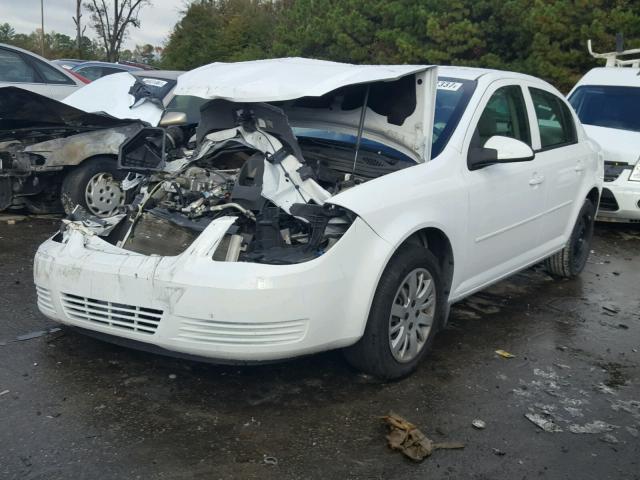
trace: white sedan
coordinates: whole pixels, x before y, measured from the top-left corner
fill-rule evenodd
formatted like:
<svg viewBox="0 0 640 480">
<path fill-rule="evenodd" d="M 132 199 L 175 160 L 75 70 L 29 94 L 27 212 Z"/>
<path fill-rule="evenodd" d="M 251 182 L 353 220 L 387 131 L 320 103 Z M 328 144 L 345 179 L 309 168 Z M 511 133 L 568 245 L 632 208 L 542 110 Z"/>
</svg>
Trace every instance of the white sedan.
<svg viewBox="0 0 640 480">
<path fill-rule="evenodd" d="M 16 47 L 0 43 L 0 87 L 13 86 L 28 90 L 53 99 L 60 100 L 74 92 L 89 82 L 87 79 L 50 62 L 44 58 L 29 51 Z"/>
<path fill-rule="evenodd" d="M 147 129 L 122 147 L 120 161 L 124 168 L 141 172 L 123 187 L 137 189 L 136 202 L 129 210 L 100 221 L 80 216 L 67 220 L 58 234 L 41 245 L 34 260 L 39 309 L 48 317 L 98 336 L 142 348 L 231 362 L 256 362 L 288 358 L 343 347 L 347 359 L 357 368 L 388 380 L 412 373 L 447 320 L 450 304 L 544 259 L 551 274 L 566 277 L 577 275 L 586 264 L 603 176 L 601 155 L 560 93 L 544 81 L 518 73 L 466 68 L 422 66 L 360 66 L 304 59 L 279 59 L 206 66 L 180 76 L 175 93 L 211 100 L 202 109 L 194 150 L 168 153 L 161 129 Z"/>
</svg>

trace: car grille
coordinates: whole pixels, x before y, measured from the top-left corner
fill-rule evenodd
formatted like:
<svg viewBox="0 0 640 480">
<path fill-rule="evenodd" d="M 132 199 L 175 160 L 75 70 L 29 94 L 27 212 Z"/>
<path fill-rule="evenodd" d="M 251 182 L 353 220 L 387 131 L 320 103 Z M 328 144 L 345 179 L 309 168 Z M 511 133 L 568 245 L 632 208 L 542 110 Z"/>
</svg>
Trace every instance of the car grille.
<svg viewBox="0 0 640 480">
<path fill-rule="evenodd" d="M 306 333 L 308 320 L 304 319 L 278 322 L 256 323 L 245 323 L 225 322 L 187 318 L 182 321 L 178 335 L 180 339 L 209 344 L 222 345 L 253 346 L 268 346 L 295 342 L 301 340 Z"/>
<path fill-rule="evenodd" d="M 605 211 L 615 211 L 619 210 L 619 206 L 613 193 L 607 188 L 603 188 L 601 196 L 599 205 L 599 209 Z"/>
<path fill-rule="evenodd" d="M 628 164 L 621 162 L 609 161 L 605 161 L 604 174 L 604 182 L 612 182 L 616 180 L 621 174 L 624 170 L 630 168 Z"/>
<path fill-rule="evenodd" d="M 62 298 L 62 304 L 66 315 L 72 319 L 81 320 L 110 327 L 147 334 L 155 333 L 163 314 L 162 310 L 123 304 L 63 293 Z"/>
<path fill-rule="evenodd" d="M 46 313 L 53 315 L 56 313 L 53 304 L 50 291 L 47 289 L 36 285 L 37 299 L 37 304 L 40 310 Z"/>
</svg>

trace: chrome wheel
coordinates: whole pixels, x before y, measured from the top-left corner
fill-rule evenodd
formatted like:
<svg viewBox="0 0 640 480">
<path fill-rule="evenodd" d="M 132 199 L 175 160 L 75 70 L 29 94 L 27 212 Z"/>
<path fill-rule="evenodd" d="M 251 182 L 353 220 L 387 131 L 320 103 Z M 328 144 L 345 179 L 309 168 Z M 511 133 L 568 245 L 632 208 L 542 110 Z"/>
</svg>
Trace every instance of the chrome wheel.
<svg viewBox="0 0 640 480">
<path fill-rule="evenodd" d="M 435 314 L 436 300 L 436 293 L 433 278 L 427 269 L 421 268 L 416 268 L 405 277 L 397 291 L 392 305 L 389 321 L 389 344 L 392 354 L 396 361 L 403 363 L 409 362 L 416 358 L 425 346 L 432 327 Z"/>
<path fill-rule="evenodd" d="M 88 182 L 85 192 L 86 205 L 91 213 L 97 216 L 105 217 L 114 214 L 119 206 L 124 205 L 125 199 L 125 195 L 120 186 L 120 182 L 115 179 L 110 173 L 102 173 L 95 174 Z"/>
</svg>

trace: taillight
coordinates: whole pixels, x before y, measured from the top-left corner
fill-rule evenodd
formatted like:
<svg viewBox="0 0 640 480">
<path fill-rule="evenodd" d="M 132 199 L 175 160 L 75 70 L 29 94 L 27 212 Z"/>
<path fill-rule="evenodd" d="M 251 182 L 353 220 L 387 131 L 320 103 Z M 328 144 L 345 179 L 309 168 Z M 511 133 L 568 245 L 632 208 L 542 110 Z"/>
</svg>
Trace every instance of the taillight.
<svg viewBox="0 0 640 480">
<path fill-rule="evenodd" d="M 82 82 L 86 84 L 91 83 L 91 80 L 72 70 L 67 70 L 68 72 L 69 73 L 78 79 Z"/>
</svg>

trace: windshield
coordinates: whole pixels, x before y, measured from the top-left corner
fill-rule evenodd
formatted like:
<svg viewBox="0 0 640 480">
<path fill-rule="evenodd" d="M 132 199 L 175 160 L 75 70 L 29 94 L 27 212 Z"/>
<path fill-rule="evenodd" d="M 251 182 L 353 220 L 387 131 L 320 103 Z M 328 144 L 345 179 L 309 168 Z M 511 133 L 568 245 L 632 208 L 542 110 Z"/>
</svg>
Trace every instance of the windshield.
<svg viewBox="0 0 640 480">
<path fill-rule="evenodd" d="M 436 101 L 432 141 L 432 149 L 431 158 L 437 157 L 443 150 L 458 124 L 461 117 L 476 86 L 475 81 L 444 77 L 439 77 L 437 85 Z M 357 140 L 356 136 L 314 129 L 294 128 L 294 134 L 298 137 L 314 138 L 350 144 L 355 144 Z M 404 154 L 372 140 L 363 137 L 361 147 L 366 150 L 379 152 L 400 160 L 414 162 L 411 158 Z"/>
<path fill-rule="evenodd" d="M 584 124 L 617 129 L 635 131 L 640 131 L 640 87 L 606 86 L 581 86 L 570 96 L 569 101 L 578 115 L 580 121 Z"/>
<path fill-rule="evenodd" d="M 431 159 L 437 157 L 444 149 L 456 127 L 467 105 L 469 100 L 475 89 L 476 85 L 475 81 L 444 77 L 438 77 L 433 131 Z"/>
</svg>

